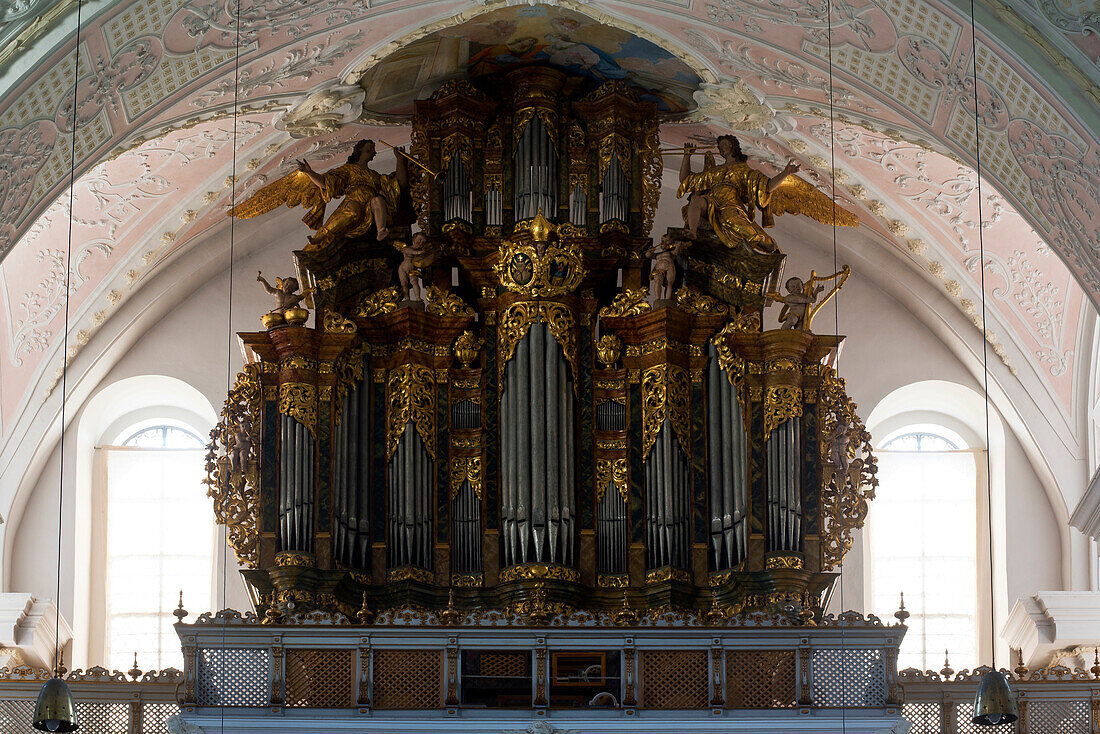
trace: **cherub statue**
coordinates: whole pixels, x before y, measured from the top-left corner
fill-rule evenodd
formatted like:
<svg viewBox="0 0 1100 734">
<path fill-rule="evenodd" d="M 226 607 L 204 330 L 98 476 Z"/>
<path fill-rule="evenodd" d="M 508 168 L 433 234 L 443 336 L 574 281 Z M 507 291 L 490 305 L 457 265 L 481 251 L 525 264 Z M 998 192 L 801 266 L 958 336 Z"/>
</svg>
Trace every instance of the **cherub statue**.
<svg viewBox="0 0 1100 734">
<path fill-rule="evenodd" d="M 300 286 L 298 280 L 294 277 L 282 278 L 276 277 L 274 288 L 262 275 L 262 271 L 258 271 L 257 279 L 264 287 L 268 293 L 275 296 L 277 300 L 277 307 L 272 311 L 284 314 L 288 309 L 299 308 L 301 303 L 312 295 L 314 289 L 308 288 L 301 293 L 297 292 Z"/>
<path fill-rule="evenodd" d="M 232 448 L 228 451 L 228 459 L 230 473 L 244 472 L 247 464 L 247 457 L 253 445 L 251 434 L 252 427 L 250 418 L 245 414 L 240 420 L 232 434 L 234 441 Z"/>
<path fill-rule="evenodd" d="M 398 275 L 401 293 L 405 295 L 410 301 L 420 301 L 424 300 L 425 291 L 421 269 L 430 265 L 434 260 L 437 250 L 424 233 L 418 232 L 412 236 L 410 245 L 397 244 L 404 258 L 398 267 Z"/>
<path fill-rule="evenodd" d="M 782 329 L 794 329 L 809 330 L 814 316 L 833 296 L 842 286 L 852 271 L 847 265 L 838 272 L 828 276 L 819 276 L 812 270 L 809 279 L 804 282 L 801 278 L 791 277 L 786 282 L 787 295 L 782 295 L 776 292 L 768 292 L 766 297 L 784 303 L 779 315 Z M 820 282 L 835 281 L 833 287 L 821 301 L 817 302 L 818 297 L 824 289 Z"/>
<path fill-rule="evenodd" d="M 357 142 L 346 163 L 321 174 L 314 171 L 306 160 L 297 160 L 298 170 L 262 188 L 245 201 L 230 210 L 228 215 L 244 219 L 267 213 L 281 204 L 305 207 L 309 210 L 302 221 L 317 233 L 309 238 L 308 250 L 325 247 L 340 237 L 363 237 L 372 232 L 378 241 L 383 241 L 389 235 L 391 218 L 397 207 L 402 190 L 408 187 L 407 155 L 402 148 L 397 148 L 396 169 L 393 174 L 381 174 L 368 167 L 368 163 L 376 156 L 375 142 L 368 138 Z M 324 220 L 326 203 L 337 197 L 344 198 L 328 219 Z"/>
<path fill-rule="evenodd" d="M 749 165 L 736 137 L 722 134 L 717 140 L 717 149 L 724 160 L 723 164 L 706 166 L 699 172 L 692 172 L 691 163 L 694 146 L 686 146 L 679 177 L 681 182 L 676 197 L 690 196 L 683 212 L 688 236 L 696 237 L 704 213 L 720 241 L 728 247 L 734 248 L 744 245 L 760 252 L 769 253 L 777 250 L 776 243 L 763 229 L 774 225 L 774 217 L 786 213 L 804 214 L 826 224 L 845 226 L 858 226 L 858 216 L 835 206 L 831 199 L 808 182 L 794 175 L 800 168 L 792 159 L 785 168 L 770 177 Z M 755 212 L 759 209 L 762 213 L 761 224 L 755 222 Z"/>
<path fill-rule="evenodd" d="M 656 301 L 671 299 L 675 280 L 677 275 L 676 258 L 686 247 L 689 243 L 683 240 L 673 241 L 670 235 L 666 233 L 657 244 L 647 250 L 644 254 L 652 259 L 652 264 L 650 277 L 652 298 Z"/>
</svg>

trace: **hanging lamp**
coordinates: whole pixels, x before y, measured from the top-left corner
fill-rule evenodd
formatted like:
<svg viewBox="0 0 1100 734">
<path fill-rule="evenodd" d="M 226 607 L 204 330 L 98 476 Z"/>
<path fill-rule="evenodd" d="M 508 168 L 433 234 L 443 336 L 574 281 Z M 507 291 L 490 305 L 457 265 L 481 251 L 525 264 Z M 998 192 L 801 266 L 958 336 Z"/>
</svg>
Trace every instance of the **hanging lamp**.
<svg viewBox="0 0 1100 734">
<path fill-rule="evenodd" d="M 70 154 L 69 216 L 65 271 L 65 306 L 62 351 L 61 399 L 59 453 L 59 473 L 55 623 L 55 636 L 53 677 L 44 684 L 38 695 L 32 719 L 32 727 L 38 730 L 52 732 L 72 732 L 80 729 L 70 687 L 62 678 L 61 654 L 59 641 L 60 627 L 60 608 L 63 496 L 64 492 L 65 424 L 67 401 L 67 378 L 71 261 L 73 222 L 79 70 L 79 54 L 82 0 L 77 0 L 74 52 L 72 138 Z"/>
<path fill-rule="evenodd" d="M 981 289 L 983 350 L 982 354 L 985 418 L 987 507 L 989 531 L 990 587 L 990 607 L 991 669 L 983 677 L 977 690 L 973 705 L 973 724 L 985 727 L 993 727 L 1003 724 L 1011 724 L 1020 717 L 1017 703 L 1006 676 L 996 668 L 996 650 L 995 623 L 993 607 L 993 586 L 995 581 L 993 568 L 991 480 L 989 442 L 989 427 L 990 417 L 987 322 L 986 305 L 984 242 L 982 226 L 980 119 L 978 105 L 978 86 L 975 3 L 971 0 L 972 68 L 972 88 L 974 106 L 976 170 L 976 190 L 978 210 L 979 266 Z"/>
</svg>

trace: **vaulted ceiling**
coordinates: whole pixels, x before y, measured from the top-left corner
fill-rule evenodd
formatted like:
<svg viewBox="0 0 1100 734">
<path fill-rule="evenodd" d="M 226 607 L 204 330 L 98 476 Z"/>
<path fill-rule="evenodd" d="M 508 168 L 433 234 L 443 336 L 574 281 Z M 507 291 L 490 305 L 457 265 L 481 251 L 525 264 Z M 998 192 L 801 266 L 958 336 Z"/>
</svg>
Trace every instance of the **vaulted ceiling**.
<svg viewBox="0 0 1100 734">
<path fill-rule="evenodd" d="M 1071 425 L 1082 402 L 1074 391 L 1082 319 L 1089 301 L 1100 302 L 1100 59 L 1096 12 L 1073 0 L 979 1 L 977 87 L 972 82 L 973 49 L 968 4 L 919 0 L 557 0 L 557 11 L 643 39 L 672 54 L 698 78 L 694 111 L 663 126 L 666 141 L 706 140 L 732 128 L 764 167 L 794 157 L 825 191 L 836 181 L 840 201 L 971 320 L 980 325 L 978 235 L 981 221 L 993 312 L 987 337 L 1011 373 L 1027 371 Z M 407 141 L 408 131 L 370 108 L 371 85 L 363 77 L 409 44 L 500 12 L 515 19 L 546 11 L 515 0 L 243 0 L 239 6 L 240 56 L 236 59 L 238 20 L 234 0 L 84 0 L 79 52 L 70 355 L 76 354 L 152 274 L 221 225 L 229 198 L 256 187 L 307 155 L 326 167 L 346 154 L 346 141 L 373 135 L 395 144 Z M 0 430 L 6 438 L 35 413 L 53 387 L 60 358 L 73 106 L 75 0 L 16 0 L 0 10 L 0 290 L 6 328 L 0 330 Z M 982 196 L 979 220 L 974 117 L 975 95 L 980 119 Z M 431 91 L 428 70 L 405 64 L 420 90 Z"/>
</svg>

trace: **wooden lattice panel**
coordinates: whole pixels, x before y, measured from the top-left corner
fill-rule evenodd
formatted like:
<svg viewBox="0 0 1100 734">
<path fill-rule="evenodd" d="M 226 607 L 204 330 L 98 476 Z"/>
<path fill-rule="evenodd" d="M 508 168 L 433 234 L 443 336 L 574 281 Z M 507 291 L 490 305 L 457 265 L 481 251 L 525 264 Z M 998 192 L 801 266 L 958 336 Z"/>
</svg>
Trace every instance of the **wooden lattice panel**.
<svg viewBox="0 0 1100 734">
<path fill-rule="evenodd" d="M 270 702 L 270 679 L 272 667 L 269 650 L 258 648 L 228 648 L 224 649 L 205 649 L 200 651 L 197 685 L 197 699 L 200 706 L 264 706 Z"/>
<path fill-rule="evenodd" d="M 373 666 L 373 706 L 378 709 L 432 709 L 441 707 L 442 695 L 442 650 L 375 650 Z"/>
<path fill-rule="evenodd" d="M 914 725 L 909 734 L 943 734 L 942 707 L 940 703 L 905 703 L 902 708 L 902 717 Z"/>
<path fill-rule="evenodd" d="M 642 707 L 653 709 L 697 709 L 706 708 L 708 704 L 708 655 L 706 650 L 667 650 L 647 651 L 640 652 L 641 683 L 642 687 Z"/>
<path fill-rule="evenodd" d="M 885 671 L 882 651 L 877 649 L 818 649 L 813 652 L 812 663 L 813 696 L 814 704 L 819 707 L 879 707 L 884 705 L 886 697 Z"/>
<path fill-rule="evenodd" d="M 93 702 L 77 700 L 75 704 L 78 723 L 81 731 L 99 734 L 129 734 L 130 728 L 130 720 L 129 705 L 123 702 L 117 703 Z"/>
<path fill-rule="evenodd" d="M 954 730 L 955 734 L 1018 734 L 1019 722 L 1008 724 L 1001 724 L 994 727 L 981 726 L 973 722 L 974 707 L 971 702 L 960 702 L 955 705 L 954 710 L 956 716 Z M 1029 725 L 1028 729 L 1035 734 L 1062 734 L 1056 730 L 1037 728 Z M 1087 729 L 1081 731 L 1081 734 L 1087 734 Z"/>
<path fill-rule="evenodd" d="M 1029 732 L 1048 734 L 1076 734 L 1076 732 L 1088 732 L 1090 720 L 1089 702 L 1085 700 L 1069 701 L 1051 701 L 1035 699 L 1029 701 L 1026 708 L 1027 728 Z"/>
<path fill-rule="evenodd" d="M 353 707 L 355 703 L 353 696 L 354 664 L 353 650 L 288 649 L 286 655 L 286 705 L 319 708 L 338 708 Z"/>
<path fill-rule="evenodd" d="M 478 659 L 481 675 L 491 677 L 526 677 L 530 675 L 530 655 L 522 652 L 510 653 L 494 653 L 482 653 Z"/>
<path fill-rule="evenodd" d="M 35 704 L 34 700 L 0 700 L 0 731 L 4 734 L 36 734 L 36 730 L 31 726 Z"/>
<path fill-rule="evenodd" d="M 795 651 L 755 650 L 731 650 L 726 653 L 726 705 L 732 708 L 755 709 L 792 708 L 796 702 L 795 687 Z"/>
</svg>

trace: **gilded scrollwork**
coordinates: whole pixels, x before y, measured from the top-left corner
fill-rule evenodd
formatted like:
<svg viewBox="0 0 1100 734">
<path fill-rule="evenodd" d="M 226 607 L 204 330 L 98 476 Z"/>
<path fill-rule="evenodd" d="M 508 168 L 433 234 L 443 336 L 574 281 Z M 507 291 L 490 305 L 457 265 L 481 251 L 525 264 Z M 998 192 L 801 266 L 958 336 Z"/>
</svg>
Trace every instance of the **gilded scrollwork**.
<svg viewBox="0 0 1100 734">
<path fill-rule="evenodd" d="M 451 459 L 450 466 L 450 499 L 454 499 L 459 492 L 464 481 L 468 480 L 479 501 L 482 497 L 482 462 L 481 457 L 456 457 Z"/>
<path fill-rule="evenodd" d="M 354 322 L 345 318 L 339 313 L 330 310 L 325 313 L 323 321 L 323 327 L 325 332 L 332 333 L 355 333 L 357 328 Z"/>
<path fill-rule="evenodd" d="M 318 418 L 318 392 L 316 386 L 306 383 L 289 382 L 280 384 L 278 389 L 277 408 L 279 413 L 293 418 L 306 427 L 315 438 Z"/>
<path fill-rule="evenodd" d="M 639 153 L 642 172 L 642 197 L 643 233 L 649 233 L 657 210 L 663 177 L 664 165 L 660 150 L 659 123 L 655 120 L 644 122 L 640 137 L 643 143 Z"/>
<path fill-rule="evenodd" d="M 435 286 L 429 286 L 425 300 L 425 310 L 429 313 L 442 316 L 459 317 L 473 317 L 475 312 L 458 296 Z"/>
<path fill-rule="evenodd" d="M 663 364 L 647 368 L 642 375 L 641 386 L 642 399 L 643 459 L 647 458 L 666 419 L 670 420 L 674 431 L 686 456 L 691 457 L 690 400 L 690 384 L 688 371 L 675 365 Z"/>
<path fill-rule="evenodd" d="M 600 502 L 609 484 L 613 484 L 622 497 L 624 501 L 628 501 L 629 486 L 627 482 L 628 472 L 626 458 L 604 459 L 596 460 L 596 501 Z"/>
<path fill-rule="evenodd" d="M 552 297 L 573 292 L 581 283 L 587 273 L 580 248 L 570 244 L 544 243 L 530 244 L 525 242 L 509 240 L 501 248 L 494 270 L 502 287 L 527 297 L 538 298 Z"/>
<path fill-rule="evenodd" d="M 830 368 L 823 374 L 818 396 L 818 417 L 820 424 L 820 456 L 823 468 L 822 485 L 822 502 L 824 526 L 822 541 L 822 559 L 823 571 L 838 566 L 852 543 L 852 532 L 862 526 L 867 516 L 869 501 L 874 499 L 877 484 L 877 461 L 872 452 L 871 436 L 856 412 L 857 405 L 846 395 L 845 382 Z"/>
<path fill-rule="evenodd" d="M 610 304 L 599 311 L 600 317 L 617 317 L 641 314 L 650 311 L 653 306 L 646 300 L 648 293 L 646 289 L 624 289 L 622 293 L 616 295 Z"/>
<path fill-rule="evenodd" d="M 509 306 L 501 316 L 498 336 L 499 382 L 503 390 L 505 367 L 514 355 L 517 344 L 525 337 L 532 323 L 540 321 L 545 322 L 561 349 L 574 374 L 577 375 L 576 353 L 575 320 L 571 311 L 563 305 L 556 302 L 542 302 L 520 301 Z M 575 391 L 578 386 L 574 383 Z"/>
<path fill-rule="evenodd" d="M 397 305 L 401 297 L 397 286 L 390 286 L 369 295 L 360 301 L 358 306 L 357 315 L 361 317 L 373 317 L 388 314 L 397 310 Z"/>
<path fill-rule="evenodd" d="M 387 414 L 386 435 L 386 459 L 393 458 L 406 424 L 411 420 L 432 460 L 436 459 L 436 441 L 435 376 L 433 370 L 423 365 L 407 364 L 393 370 L 388 375 L 386 393 Z"/>
<path fill-rule="evenodd" d="M 248 364 L 238 375 L 234 386 L 227 398 L 218 423 L 212 430 L 205 460 L 207 494 L 212 498 L 217 522 L 225 526 L 227 540 L 241 564 L 254 569 L 258 563 L 257 486 L 258 482 L 256 449 L 260 441 L 259 429 L 263 396 L 259 364 Z M 244 448 L 239 459 L 244 471 L 232 471 L 230 453 Z M 243 435 L 247 435 L 246 447 L 239 446 Z"/>
<path fill-rule="evenodd" d="M 803 413 L 802 391 L 800 387 L 785 385 L 769 386 L 764 390 L 764 440 L 767 441 L 774 429 L 792 417 L 800 417 Z"/>
<path fill-rule="evenodd" d="M 685 284 L 675 292 L 675 300 L 678 307 L 689 313 L 707 315 L 727 315 L 729 307 L 711 296 L 705 294 Z"/>
</svg>

